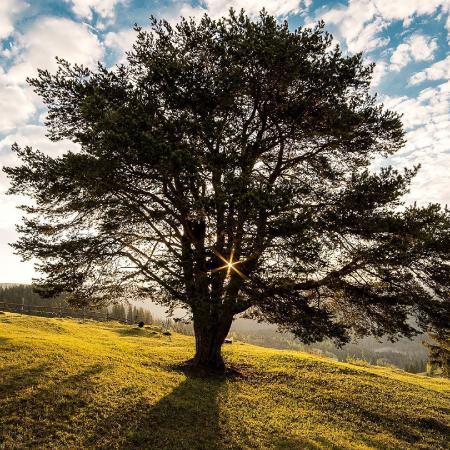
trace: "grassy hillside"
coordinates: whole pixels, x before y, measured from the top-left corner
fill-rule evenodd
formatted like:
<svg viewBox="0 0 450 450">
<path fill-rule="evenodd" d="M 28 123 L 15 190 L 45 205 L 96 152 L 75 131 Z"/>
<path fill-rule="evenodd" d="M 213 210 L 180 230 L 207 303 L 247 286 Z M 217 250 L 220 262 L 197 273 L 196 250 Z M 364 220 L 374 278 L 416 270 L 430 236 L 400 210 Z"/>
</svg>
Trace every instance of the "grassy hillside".
<svg viewBox="0 0 450 450">
<path fill-rule="evenodd" d="M 69 319 L 48 319 L 7 313 L 0 315 L 0 448 L 69 448 L 226 449 L 389 448 L 407 449 L 414 448 L 433 449 L 446 448 L 446 437 L 449 430 L 450 382 L 374 366 L 361 367 L 297 352 L 274 350 L 236 343 L 226 347 L 226 359 L 241 367 L 242 377 L 207 380 L 187 377 L 173 366 L 191 356 L 193 339 L 179 335 L 165 336 L 152 329 L 141 330 L 114 323 L 83 322 Z"/>
</svg>

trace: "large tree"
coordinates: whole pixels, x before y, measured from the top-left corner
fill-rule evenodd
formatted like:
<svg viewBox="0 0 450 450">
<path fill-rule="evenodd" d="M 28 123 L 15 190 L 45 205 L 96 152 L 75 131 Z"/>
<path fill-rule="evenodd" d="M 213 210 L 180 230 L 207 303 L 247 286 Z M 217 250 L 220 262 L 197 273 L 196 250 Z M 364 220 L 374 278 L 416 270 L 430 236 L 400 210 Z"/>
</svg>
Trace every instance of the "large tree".
<svg viewBox="0 0 450 450">
<path fill-rule="evenodd" d="M 42 278 L 35 285 L 45 296 L 68 292 L 74 305 L 102 305 L 122 297 L 145 296 L 187 309 L 192 314 L 196 340 L 195 366 L 222 369 L 221 347 L 235 315 L 247 311 L 292 332 L 306 343 L 329 338 L 344 344 L 354 335 L 406 336 L 446 322 L 449 310 L 450 216 L 437 205 L 405 207 L 401 200 L 418 168 L 399 171 L 389 168 L 370 171 L 374 158 L 393 154 L 405 144 L 400 116 L 377 104 L 369 90 L 373 65 L 364 63 L 362 55 L 344 56 L 320 22 L 314 29 L 300 28 L 295 31 L 263 12 L 257 21 L 231 11 L 228 17 L 215 21 L 205 15 L 200 22 L 182 19 L 175 27 L 152 18 L 150 31 L 137 27 L 137 38 L 126 64 L 109 69 L 100 64 L 96 71 L 61 60 L 55 75 L 43 70 L 30 83 L 48 106 L 46 125 L 53 141 L 68 139 L 80 144 L 81 151 L 53 158 L 32 148 L 14 147 L 23 164 L 5 169 L 12 182 L 11 193 L 32 196 L 15 248 L 24 258 L 37 258 Z"/>
</svg>

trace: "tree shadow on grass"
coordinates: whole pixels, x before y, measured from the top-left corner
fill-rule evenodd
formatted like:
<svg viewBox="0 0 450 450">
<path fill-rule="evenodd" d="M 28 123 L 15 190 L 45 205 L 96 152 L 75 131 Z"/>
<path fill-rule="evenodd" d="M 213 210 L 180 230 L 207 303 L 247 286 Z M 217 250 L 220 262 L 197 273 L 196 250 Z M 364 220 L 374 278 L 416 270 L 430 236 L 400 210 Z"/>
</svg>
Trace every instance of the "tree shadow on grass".
<svg viewBox="0 0 450 450">
<path fill-rule="evenodd" d="M 0 345 L 6 345 L 10 340 L 11 339 L 6 337 L 0 336 Z"/>
<path fill-rule="evenodd" d="M 73 432 L 73 419 L 80 410 L 90 404 L 93 387 L 92 377 L 98 374 L 103 368 L 98 365 L 90 366 L 74 374 L 55 381 L 55 376 L 48 373 L 55 368 L 48 365 L 37 365 L 33 367 L 24 367 L 19 365 L 5 367 L 0 373 L 0 448 L 50 448 L 57 445 L 61 436 L 66 435 L 70 441 L 70 436 Z"/>
<path fill-rule="evenodd" d="M 314 438 L 302 437 L 281 436 L 276 436 L 271 440 L 272 448 L 279 450 L 321 450 L 325 449 L 330 450 L 341 450 L 342 448 L 328 439 L 324 437 L 320 437 L 316 436 Z"/>
<path fill-rule="evenodd" d="M 43 376 L 48 367 L 46 364 L 41 364 L 33 367 L 26 368 L 18 366 L 7 366 L 0 369 L 0 404 L 7 402 L 7 398 L 11 396 L 15 396 L 17 392 L 21 390 L 37 384 L 39 379 Z M 2 342 L 0 337 L 0 339 L 0 345 Z M 4 410 L 2 407 L 2 413 Z"/>
<path fill-rule="evenodd" d="M 225 438 L 221 429 L 219 409 L 220 398 L 224 395 L 226 388 L 226 380 L 221 378 L 205 379 L 189 377 L 156 403 L 152 404 L 145 398 L 138 399 L 125 405 L 112 415 L 105 418 L 85 441 L 84 446 L 88 448 L 153 449 L 187 449 L 191 450 L 198 449 L 211 450 L 225 448 L 223 444 Z"/>
<path fill-rule="evenodd" d="M 378 412 L 348 402 L 347 407 L 350 412 L 357 415 L 368 423 L 376 425 L 383 430 L 385 434 L 390 434 L 400 441 L 407 448 L 411 448 L 417 446 L 422 445 L 425 437 L 432 435 L 435 440 L 441 440 L 444 444 L 450 433 L 450 428 L 444 423 L 438 419 L 433 417 L 427 417 L 429 412 L 424 409 L 423 413 L 424 417 L 410 417 L 406 412 L 395 417 L 392 413 L 382 412 Z M 367 444 L 379 447 L 380 445 L 376 439 L 366 437 Z"/>
<path fill-rule="evenodd" d="M 432 436 L 435 441 L 444 443 L 450 434 L 450 428 L 438 418 L 432 416 L 433 410 L 423 409 L 422 417 L 412 416 L 407 409 L 400 413 L 396 411 L 391 403 L 381 402 L 370 405 L 360 399 L 350 396 L 345 399 L 339 399 L 331 396 L 322 402 L 323 411 L 329 411 L 330 415 L 327 422 L 335 424 L 336 428 L 346 423 L 349 429 L 353 429 L 359 434 L 363 431 L 362 442 L 374 448 L 385 448 L 376 437 L 381 431 L 383 435 L 390 435 L 401 443 L 406 448 L 414 448 L 425 445 L 424 441 Z M 396 402 L 394 397 L 390 402 Z"/>
</svg>

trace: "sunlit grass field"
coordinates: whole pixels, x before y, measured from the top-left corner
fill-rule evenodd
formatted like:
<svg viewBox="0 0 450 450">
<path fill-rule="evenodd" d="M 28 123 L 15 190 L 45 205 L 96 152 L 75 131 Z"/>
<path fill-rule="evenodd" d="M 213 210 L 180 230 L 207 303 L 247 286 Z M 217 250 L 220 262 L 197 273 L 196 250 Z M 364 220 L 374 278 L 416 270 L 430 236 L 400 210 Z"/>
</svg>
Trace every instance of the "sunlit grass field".
<svg viewBox="0 0 450 450">
<path fill-rule="evenodd" d="M 67 319 L 50 319 L 6 313 L 0 315 L 0 448 L 11 449 L 19 448 L 190 449 L 360 449 L 369 448 L 392 449 L 433 449 L 448 448 L 450 385 L 448 380 L 409 374 L 402 371 L 372 366 L 362 367 L 292 351 L 273 350 L 235 342 L 225 347 L 226 359 L 241 370 L 241 376 L 207 379 L 188 377 L 175 366 L 192 355 L 194 339 L 180 335 L 165 336 L 156 329 L 136 329 L 126 325 Z"/>
</svg>

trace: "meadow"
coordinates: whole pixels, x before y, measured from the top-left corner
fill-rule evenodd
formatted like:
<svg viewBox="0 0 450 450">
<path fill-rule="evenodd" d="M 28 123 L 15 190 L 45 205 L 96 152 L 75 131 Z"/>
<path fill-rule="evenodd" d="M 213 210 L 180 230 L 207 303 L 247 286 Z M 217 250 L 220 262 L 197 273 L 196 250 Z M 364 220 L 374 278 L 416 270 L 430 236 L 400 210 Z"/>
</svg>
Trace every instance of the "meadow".
<svg viewBox="0 0 450 450">
<path fill-rule="evenodd" d="M 450 381 L 406 373 L 399 369 L 344 363 L 301 352 L 269 349 L 236 342 L 224 348 L 226 360 L 240 371 L 236 375 L 204 379 L 186 375 L 178 366 L 193 353 L 193 338 L 177 334 L 165 335 L 156 327 L 137 328 L 115 322 L 102 323 L 89 320 L 34 317 L 12 313 L 1 313 L 0 321 L 0 449 L 33 448 L 170 449 L 448 449 L 450 394 Z"/>
</svg>

